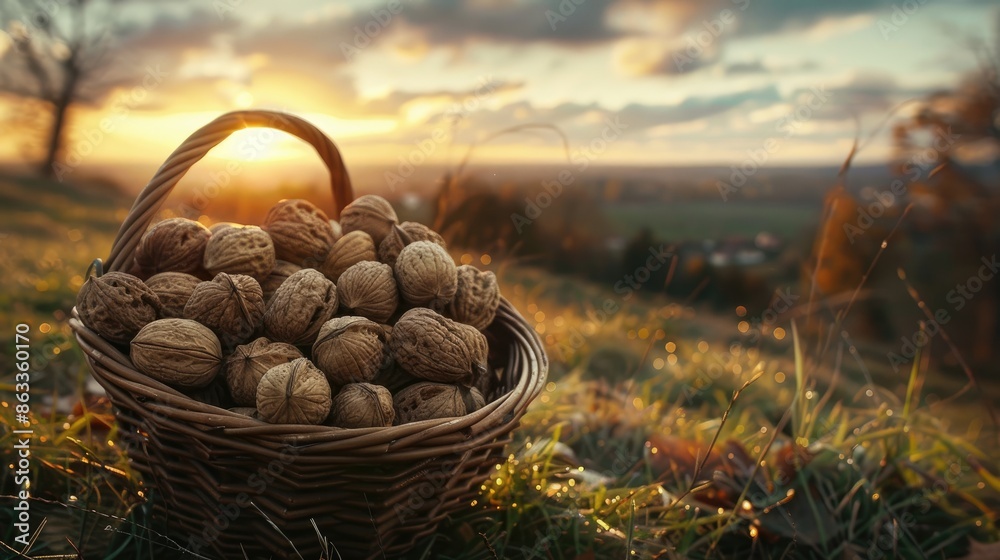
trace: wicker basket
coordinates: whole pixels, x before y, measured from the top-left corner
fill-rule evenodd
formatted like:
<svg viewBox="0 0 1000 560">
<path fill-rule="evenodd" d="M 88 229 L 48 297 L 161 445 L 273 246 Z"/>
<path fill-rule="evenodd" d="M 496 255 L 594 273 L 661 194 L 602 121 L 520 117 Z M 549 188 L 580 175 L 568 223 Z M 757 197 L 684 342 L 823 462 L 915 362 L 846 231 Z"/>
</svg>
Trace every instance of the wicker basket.
<svg viewBox="0 0 1000 560">
<path fill-rule="evenodd" d="M 352 429 L 297 425 L 270 425 L 196 400 L 136 371 L 127 355 L 81 323 L 75 309 L 70 323 L 95 377 L 109 394 L 133 468 L 142 474 L 157 530 L 167 532 L 178 544 L 210 557 L 230 558 L 287 557 L 319 558 L 321 547 L 314 524 L 344 558 L 400 558 L 419 539 L 434 532 L 443 519 L 470 506 L 490 471 L 503 458 L 503 449 L 524 412 L 545 382 L 547 358 L 537 336 L 507 300 L 502 301 L 495 322 L 486 331 L 491 347 L 491 366 L 503 369 L 501 384 L 489 405 L 464 417 L 424 421 L 386 428 Z M 138 197 L 120 229 L 107 262 L 107 271 L 128 270 L 138 241 L 172 189 L 190 167 L 231 133 L 249 127 L 272 127 L 292 134 L 312 144 L 330 171 L 336 214 L 353 198 L 350 182 L 337 148 L 321 131 L 295 116 L 262 111 L 226 113 L 193 134 L 167 159 Z"/>
</svg>

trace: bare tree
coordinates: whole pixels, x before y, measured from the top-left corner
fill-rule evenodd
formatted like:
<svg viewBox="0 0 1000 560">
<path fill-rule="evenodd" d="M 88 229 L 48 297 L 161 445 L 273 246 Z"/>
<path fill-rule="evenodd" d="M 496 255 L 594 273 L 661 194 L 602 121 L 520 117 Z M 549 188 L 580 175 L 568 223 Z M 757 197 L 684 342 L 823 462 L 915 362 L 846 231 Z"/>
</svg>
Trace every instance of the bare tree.
<svg viewBox="0 0 1000 560">
<path fill-rule="evenodd" d="M 107 66 L 118 2 L 114 0 L 99 2 L 92 0 L 6 0 L 0 8 L 0 22 L 9 33 L 10 43 L 7 53 L 0 53 L 3 62 L 0 66 L 0 92 L 5 92 L 32 102 L 24 104 L 28 110 L 45 110 L 41 133 L 39 171 L 43 176 L 52 176 L 62 154 L 71 107 L 76 103 L 94 101 L 101 82 L 107 75 L 101 70 Z M 33 114 L 31 122 L 37 121 Z"/>
</svg>

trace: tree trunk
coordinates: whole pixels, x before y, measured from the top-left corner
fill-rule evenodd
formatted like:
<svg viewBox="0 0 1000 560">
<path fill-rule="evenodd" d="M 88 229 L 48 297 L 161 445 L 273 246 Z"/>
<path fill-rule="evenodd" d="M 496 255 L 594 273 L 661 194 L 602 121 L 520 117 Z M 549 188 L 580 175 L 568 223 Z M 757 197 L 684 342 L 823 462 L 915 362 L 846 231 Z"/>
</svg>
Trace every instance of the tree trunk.
<svg viewBox="0 0 1000 560">
<path fill-rule="evenodd" d="M 66 69 L 65 80 L 63 87 L 54 102 L 52 123 L 47 137 L 45 157 L 40 166 L 40 172 L 43 177 L 50 178 L 55 175 L 55 167 L 61 158 L 64 146 L 67 117 L 67 110 L 75 97 L 79 74 L 73 65 L 69 64 Z"/>
</svg>

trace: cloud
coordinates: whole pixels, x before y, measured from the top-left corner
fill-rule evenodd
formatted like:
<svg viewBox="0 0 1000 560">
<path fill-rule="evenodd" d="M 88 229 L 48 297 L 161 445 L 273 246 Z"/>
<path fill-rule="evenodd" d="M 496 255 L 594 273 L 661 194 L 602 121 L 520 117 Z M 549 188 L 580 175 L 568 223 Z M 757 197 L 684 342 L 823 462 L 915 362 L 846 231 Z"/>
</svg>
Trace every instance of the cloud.
<svg viewBox="0 0 1000 560">
<path fill-rule="evenodd" d="M 483 78 L 473 87 L 463 90 L 437 90 L 417 92 L 396 90 L 383 97 L 371 99 L 359 102 L 356 107 L 359 112 L 369 115 L 398 115 L 401 109 L 410 103 L 422 101 L 433 102 L 447 106 L 454 112 L 460 112 L 465 109 L 453 109 L 467 105 L 474 105 L 478 107 L 484 99 L 502 93 L 516 92 L 524 87 L 524 82 L 497 81 L 490 78 Z"/>
<path fill-rule="evenodd" d="M 533 42 L 545 42 L 567 44 L 583 44 L 607 41 L 622 36 L 622 32 L 609 26 L 606 15 L 615 2 L 599 1 L 545 0 L 541 1 L 495 2 L 476 0 L 426 0 L 405 5 L 399 16 L 411 26 L 421 31 L 426 40 L 433 44 L 463 44 L 473 40 L 516 43 Z"/>
<path fill-rule="evenodd" d="M 791 72 L 796 72 L 811 71 L 819 69 L 820 65 L 816 61 L 806 60 L 793 64 L 769 64 L 760 59 L 749 60 L 730 62 L 723 67 L 723 73 L 728 76 L 748 75 L 759 74 L 779 74 Z"/>
<path fill-rule="evenodd" d="M 843 85 L 830 88 L 830 92 L 837 105 L 857 112 L 874 111 L 886 111 L 896 104 L 907 98 L 921 98 L 930 93 L 931 89 L 917 88 L 907 88 L 900 86 L 896 80 L 888 73 L 858 73 Z"/>
<path fill-rule="evenodd" d="M 659 39 L 631 39 L 620 42 L 615 48 L 615 64 L 625 74 L 630 76 L 680 75 L 692 73 L 715 64 L 720 59 L 720 51 L 712 43 L 703 46 L 688 42 L 672 40 L 666 41 Z"/>
<path fill-rule="evenodd" d="M 213 14 L 196 8 L 181 15 L 160 13 L 147 21 L 130 20 L 122 23 L 113 16 L 96 9 L 85 12 L 88 46 L 82 54 L 86 69 L 75 99 L 77 103 L 90 107 L 99 106 L 111 94 L 122 89 L 141 88 L 150 75 L 176 79 L 177 71 L 191 54 L 207 52 L 216 48 L 220 37 L 236 32 L 239 28 L 238 22 L 221 20 Z M 24 81 L 30 74 L 23 57 L 9 56 L 5 63 L 7 72 L 17 80 Z M 54 59 L 43 62 L 49 67 L 56 64 Z M 51 46 L 62 45 L 57 42 Z"/>
<path fill-rule="evenodd" d="M 445 112 L 434 113 L 421 120 L 402 127 L 397 133 L 402 142 L 415 142 L 426 137 L 436 127 L 445 126 L 463 141 L 474 142 L 513 125 L 539 123 L 557 126 L 570 138 L 571 144 L 586 143 L 602 130 L 607 119 L 616 120 L 627 127 L 629 137 L 635 138 L 647 131 L 659 135 L 666 127 L 694 123 L 701 129 L 704 119 L 721 116 L 735 110 L 747 110 L 772 105 L 781 101 L 778 91 L 773 86 L 714 96 L 691 96 L 678 103 L 665 105 L 629 104 L 616 111 L 596 103 L 581 103 L 567 102 L 549 106 L 540 106 L 525 100 L 508 103 L 493 109 L 481 107 L 462 114 L 461 122 L 456 124 L 448 120 L 449 114 Z M 511 140 L 521 144 L 532 141 L 519 136 Z"/>
<path fill-rule="evenodd" d="M 727 75 L 758 74 L 769 73 L 770 71 L 760 59 L 756 60 L 730 63 L 724 67 L 724 72 Z"/>
<path fill-rule="evenodd" d="M 240 29 L 239 21 L 232 19 L 220 19 L 216 14 L 197 9 L 182 15 L 161 13 L 150 22 L 142 24 L 132 23 L 122 29 L 121 38 L 116 46 L 121 50 L 143 54 L 166 53 L 176 53 L 186 49 L 210 48 L 219 34 L 234 33 Z"/>
<path fill-rule="evenodd" d="M 316 73 L 331 71 L 348 63 L 352 54 L 350 50 L 345 51 L 344 46 L 353 47 L 356 32 L 352 27 L 356 16 L 335 15 L 331 17 L 313 19 L 303 22 L 293 22 L 280 19 L 273 19 L 262 24 L 247 25 L 243 32 L 234 38 L 234 47 L 237 52 L 245 54 L 262 54 L 268 57 L 273 65 L 278 65 L 290 68 L 297 68 L 307 72 Z"/>
<path fill-rule="evenodd" d="M 635 128 L 639 129 L 668 124 L 674 124 L 701 119 L 725 113 L 739 108 L 767 106 L 781 101 L 780 94 L 774 86 L 766 87 L 728 94 L 713 96 L 691 96 L 674 105 L 654 105 L 632 104 L 625 106 L 619 114 L 623 122 L 635 123 Z"/>
</svg>

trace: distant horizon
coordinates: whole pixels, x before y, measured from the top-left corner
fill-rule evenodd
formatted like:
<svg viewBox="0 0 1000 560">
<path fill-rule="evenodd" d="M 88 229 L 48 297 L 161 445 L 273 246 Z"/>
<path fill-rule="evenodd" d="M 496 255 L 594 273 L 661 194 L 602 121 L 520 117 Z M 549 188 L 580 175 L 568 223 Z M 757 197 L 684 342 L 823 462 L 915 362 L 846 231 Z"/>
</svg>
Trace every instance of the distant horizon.
<svg viewBox="0 0 1000 560">
<path fill-rule="evenodd" d="M 83 168 L 64 178 L 62 182 L 100 183 L 109 182 L 131 194 L 137 193 L 152 177 L 159 166 L 134 163 L 103 167 L 91 166 Z M 688 165 L 687 164 L 595 164 L 579 174 L 584 179 L 605 173 L 612 174 L 630 171 L 642 174 L 673 171 L 688 174 L 716 174 L 730 170 L 734 163 L 721 163 Z M 465 175 L 504 170 L 505 176 L 512 171 L 518 180 L 542 180 L 560 170 L 567 169 L 568 163 L 536 163 L 492 162 L 488 163 L 469 163 L 465 169 Z M 358 179 L 396 172 L 391 161 L 381 165 L 367 162 L 353 165 L 348 162 L 346 166 L 357 190 L 364 192 L 381 190 L 366 188 L 372 185 L 357 184 Z M 805 164 L 760 167 L 754 174 L 809 173 L 836 173 L 842 164 Z M 252 182 L 275 181 L 279 183 L 305 185 L 324 182 L 328 177 L 321 165 L 316 164 L 311 172 L 302 174 L 298 179 L 292 177 L 269 179 L 249 170 L 246 176 L 253 176 Z M 444 164 L 426 164 L 407 178 L 409 182 L 437 181 L 455 167 Z M 219 168 L 206 162 L 197 163 L 181 181 L 181 185 L 207 181 Z M 27 163 L 0 162 L 0 174 L 12 176 L 32 175 L 36 169 Z M 889 171 L 890 161 L 880 163 L 857 163 L 852 165 L 852 170 L 859 173 Z M 237 184 L 248 184 L 247 178 L 236 176 L 232 181 Z M 382 184 L 383 190 L 392 191 L 388 186 Z"/>
</svg>

